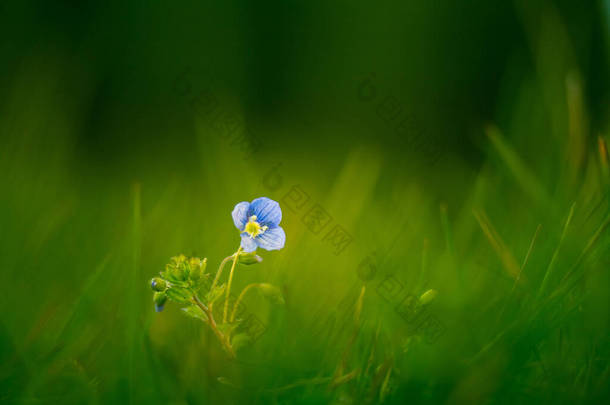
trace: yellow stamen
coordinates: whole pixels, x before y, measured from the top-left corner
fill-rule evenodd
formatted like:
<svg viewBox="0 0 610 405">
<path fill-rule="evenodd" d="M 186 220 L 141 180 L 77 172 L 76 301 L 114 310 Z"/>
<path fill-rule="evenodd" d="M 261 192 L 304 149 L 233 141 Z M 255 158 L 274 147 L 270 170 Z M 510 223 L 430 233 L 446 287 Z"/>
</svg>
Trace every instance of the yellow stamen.
<svg viewBox="0 0 610 405">
<path fill-rule="evenodd" d="M 262 228 L 258 222 L 256 222 L 257 217 L 254 215 L 250 217 L 248 222 L 245 226 L 244 231 L 250 235 L 253 238 L 265 232 L 268 228 L 267 226 L 262 226 Z"/>
</svg>

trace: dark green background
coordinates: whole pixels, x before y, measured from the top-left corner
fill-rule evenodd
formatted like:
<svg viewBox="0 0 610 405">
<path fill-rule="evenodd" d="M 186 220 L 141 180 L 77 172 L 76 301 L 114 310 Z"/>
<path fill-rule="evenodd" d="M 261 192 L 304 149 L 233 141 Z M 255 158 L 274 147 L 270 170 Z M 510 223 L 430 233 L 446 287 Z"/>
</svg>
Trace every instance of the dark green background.
<svg viewBox="0 0 610 405">
<path fill-rule="evenodd" d="M 352 331 L 326 325 L 353 323 L 349 309 L 366 283 L 361 331 L 348 369 L 365 368 L 372 347 L 376 347 L 374 365 L 392 368 L 386 403 L 602 403 L 610 397 L 609 252 L 606 232 L 608 171 L 597 142 L 608 137 L 610 3 L 606 1 L 339 2 L 317 1 L 133 2 L 19 1 L 0 4 L 0 403 L 363 403 L 379 401 L 379 383 L 367 374 L 338 387 L 312 383 L 274 392 L 276 388 L 333 374 Z M 237 269 L 236 287 L 265 280 L 281 287 L 287 304 L 278 308 L 253 295 L 246 304 L 269 326 L 262 338 L 239 354 L 239 362 L 229 362 L 206 326 L 182 315 L 174 303 L 159 315 L 153 312 L 148 281 L 177 253 L 207 257 L 211 271 L 238 247 L 239 237 L 229 215 L 235 203 L 266 195 L 282 204 L 287 243 L 280 252 L 263 252 L 264 262 L 255 269 Z M 410 330 L 395 310 L 398 301 L 384 299 L 381 286 L 388 274 L 400 281 L 405 291 L 418 295 L 432 287 L 440 293 L 429 309 L 447 329 L 432 345 Z M 332 220 L 317 234 L 302 219 L 317 203 Z M 353 241 L 338 255 L 325 236 L 336 224 L 349 233 Z M 291 211 L 285 197 L 296 185 L 310 197 L 306 205 Z M 516 284 L 509 272 L 514 261 L 523 271 L 523 281 Z M 364 283 L 358 273 L 372 262 L 376 273 Z M 486 222 L 493 225 L 492 244 L 483 231 Z M 541 229 L 530 253 L 526 255 L 538 224 Z M 575 211 L 562 239 L 572 203 Z"/>
</svg>

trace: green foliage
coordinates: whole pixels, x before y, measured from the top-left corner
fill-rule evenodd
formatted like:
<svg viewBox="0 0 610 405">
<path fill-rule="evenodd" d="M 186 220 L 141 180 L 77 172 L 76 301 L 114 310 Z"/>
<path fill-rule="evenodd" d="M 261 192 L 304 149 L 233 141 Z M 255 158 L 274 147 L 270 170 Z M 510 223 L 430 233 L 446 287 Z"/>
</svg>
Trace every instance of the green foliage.
<svg viewBox="0 0 610 405">
<path fill-rule="evenodd" d="M 192 301 L 193 294 L 191 290 L 186 288 L 171 286 L 165 293 L 170 299 L 179 303 L 186 303 Z"/>
<path fill-rule="evenodd" d="M 242 2 L 194 2 L 169 9 L 163 2 L 91 2 L 75 8 L 37 2 L 3 2 L 0 125 L 0 402 L 4 404 L 492 404 L 610 404 L 610 228 L 608 133 L 608 2 L 520 1 L 512 2 L 395 2 L 391 7 L 327 2 L 244 6 Z M 210 295 L 219 262 L 240 242 L 228 212 L 235 202 L 266 194 L 285 205 L 282 222 L 288 238 L 281 254 L 266 252 L 260 266 L 256 257 L 239 256 L 229 300 L 229 311 L 246 286 L 263 282 L 281 288 L 284 307 L 270 306 L 257 288 L 244 295 L 234 321 L 222 322 L 230 260 Z M 421 300 L 414 313 L 440 320 L 445 332 L 432 342 L 407 306 L 406 296 Z M 199 303 L 181 302 L 191 293 L 214 313 L 220 339 Z M 345 230 L 349 244 L 333 237 L 335 230 Z M 152 276 L 164 280 L 151 291 Z M 393 275 L 392 289 L 382 282 Z"/>
<path fill-rule="evenodd" d="M 201 259 L 194 257 L 189 259 L 187 266 L 190 280 L 194 282 L 198 282 L 204 277 L 207 265 L 207 258 Z"/>
<path fill-rule="evenodd" d="M 234 358 L 237 350 L 243 348 L 254 341 L 253 337 L 247 327 L 254 327 L 255 331 L 260 329 L 260 325 L 249 325 L 254 322 L 251 314 L 246 323 L 240 317 L 243 313 L 243 297 L 250 288 L 257 287 L 262 294 L 272 302 L 277 303 L 285 303 L 280 290 L 268 283 L 257 283 L 247 286 L 236 301 L 233 296 L 229 296 L 227 289 L 229 284 L 216 284 L 223 271 L 224 266 L 233 262 L 236 256 L 239 263 L 249 265 L 262 262 L 262 258 L 254 253 L 243 253 L 240 248 L 236 253 L 223 260 L 211 284 L 210 275 L 206 273 L 207 259 L 202 260 L 196 257 L 187 257 L 183 255 L 172 257 L 161 273 L 161 277 L 151 279 L 151 287 L 153 291 L 153 301 L 157 312 L 162 312 L 167 298 L 180 304 L 189 304 L 181 310 L 187 315 L 202 321 L 210 327 L 228 356 Z M 219 299 L 223 309 L 220 313 L 219 306 L 215 312 L 211 309 Z M 231 267 L 230 281 L 235 266 Z M 240 333 L 234 333 L 240 328 Z"/>
<path fill-rule="evenodd" d="M 222 297 L 225 291 L 226 286 L 225 284 L 221 284 L 216 286 L 208 291 L 205 296 L 205 300 L 206 302 L 211 304 L 215 303 L 218 299 Z"/>
<path fill-rule="evenodd" d="M 207 316 L 203 311 L 203 310 L 196 305 L 190 305 L 181 309 L 185 314 L 189 316 L 200 320 L 207 323 L 209 320 Z"/>
<path fill-rule="evenodd" d="M 228 336 L 232 336 L 234 332 L 238 329 L 240 325 L 240 321 L 238 319 L 237 321 L 229 322 L 218 325 L 218 329 L 225 335 Z"/>
</svg>

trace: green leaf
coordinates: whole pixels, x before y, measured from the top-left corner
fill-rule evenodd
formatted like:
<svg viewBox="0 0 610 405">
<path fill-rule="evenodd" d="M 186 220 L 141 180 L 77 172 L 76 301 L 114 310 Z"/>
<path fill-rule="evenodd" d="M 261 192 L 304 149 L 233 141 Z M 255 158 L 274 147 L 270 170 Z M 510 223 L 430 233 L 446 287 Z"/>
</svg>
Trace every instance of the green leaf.
<svg viewBox="0 0 610 405">
<path fill-rule="evenodd" d="M 240 324 L 240 321 L 235 321 L 231 323 L 226 323 L 217 325 L 217 327 L 224 335 L 229 336 L 233 333 Z"/>
<path fill-rule="evenodd" d="M 210 274 L 202 274 L 202 276 L 197 280 L 193 280 L 193 284 L 194 288 L 198 291 L 205 289 L 207 290 L 211 284 L 209 278 L 210 278 Z"/>
<path fill-rule="evenodd" d="M 167 290 L 166 293 L 169 298 L 179 303 L 183 303 L 190 302 L 192 298 L 192 293 L 189 289 L 180 287 L 173 286 Z"/>
<path fill-rule="evenodd" d="M 179 277 L 176 275 L 180 272 L 179 269 L 171 267 L 168 265 L 164 271 L 160 272 L 161 277 L 165 280 L 170 282 L 173 285 L 184 287 L 188 285 L 186 281 L 181 278 L 181 276 Z"/>
<path fill-rule="evenodd" d="M 207 315 L 203 312 L 203 310 L 196 305 L 191 305 L 184 308 L 182 308 L 182 310 L 185 314 L 194 318 L 199 319 L 207 323 L 208 319 Z"/>
<path fill-rule="evenodd" d="M 214 287 L 215 288 L 207 293 L 205 298 L 207 303 L 210 304 L 214 303 L 217 299 L 221 297 L 225 289 L 225 284 L 221 284 L 223 285 L 218 285 Z"/>
</svg>

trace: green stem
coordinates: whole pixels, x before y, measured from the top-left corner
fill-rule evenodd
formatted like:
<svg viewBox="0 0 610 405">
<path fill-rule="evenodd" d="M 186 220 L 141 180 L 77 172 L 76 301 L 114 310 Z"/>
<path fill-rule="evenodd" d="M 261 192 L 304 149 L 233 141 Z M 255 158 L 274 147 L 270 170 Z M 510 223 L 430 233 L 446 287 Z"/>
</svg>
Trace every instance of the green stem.
<svg viewBox="0 0 610 405">
<path fill-rule="evenodd" d="M 233 255 L 226 257 L 221 263 L 211 286 L 210 291 L 213 290 L 217 283 L 222 273 L 223 269 L 225 265 L 229 260 L 233 258 Z"/>
<path fill-rule="evenodd" d="M 205 313 L 208 318 L 208 323 L 220 342 L 223 347 L 228 354 L 231 358 L 235 358 L 235 353 L 226 336 L 219 330 L 215 321 L 211 310 L 204 304 L 201 301 L 196 294 L 193 297 L 193 303 L 197 305 Z"/>
<path fill-rule="evenodd" d="M 215 277 L 211 286 L 210 291 L 213 291 L 216 286 L 218 281 L 227 262 L 233 258 L 233 255 L 231 255 L 223 259 L 218 269 Z M 212 312 L 214 303 L 213 301 L 208 303 L 210 309 Z"/>
<path fill-rule="evenodd" d="M 254 287 L 259 287 L 261 283 L 252 283 L 245 287 L 244 289 L 239 296 L 235 303 L 231 314 L 230 321 L 231 322 L 233 322 L 235 318 L 237 308 L 243 299 L 247 291 Z"/>
<path fill-rule="evenodd" d="M 230 291 L 232 282 L 233 275 L 239 255 L 242 251 L 242 247 L 240 245 L 240 247 L 234 255 L 233 263 L 231 268 L 228 282 L 226 292 L 226 296 L 224 309 L 223 314 L 223 323 L 226 323 L 227 319 L 229 299 L 230 295 Z"/>
</svg>

